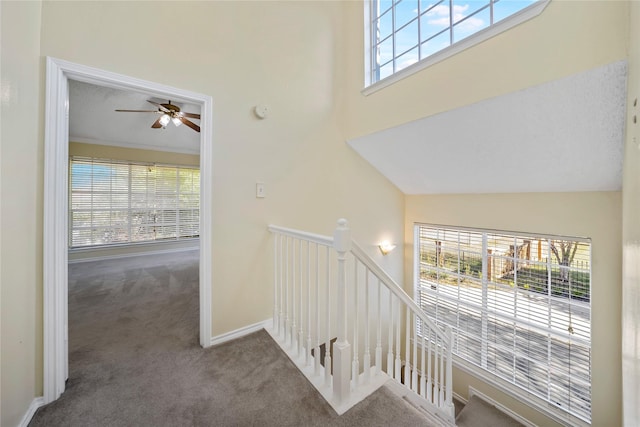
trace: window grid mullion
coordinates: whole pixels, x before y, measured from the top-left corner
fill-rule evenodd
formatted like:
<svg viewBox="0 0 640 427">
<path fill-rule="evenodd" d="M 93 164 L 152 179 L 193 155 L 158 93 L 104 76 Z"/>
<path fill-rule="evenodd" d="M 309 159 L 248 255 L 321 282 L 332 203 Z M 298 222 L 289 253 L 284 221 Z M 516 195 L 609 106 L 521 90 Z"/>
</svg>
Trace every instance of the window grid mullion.
<svg viewBox="0 0 640 427">
<path fill-rule="evenodd" d="M 450 33 L 449 37 L 450 41 L 449 40 L 449 45 L 453 45 L 453 30 L 454 32 L 453 25 L 453 0 L 449 0 L 449 27 Z"/>
<path fill-rule="evenodd" d="M 399 61 L 401 56 L 415 49 L 418 62 L 456 44 L 456 34 L 460 34 L 461 40 L 473 35 L 493 26 L 496 22 L 496 12 L 495 5 L 498 0 L 489 0 L 477 10 L 472 10 L 467 16 L 465 7 L 457 10 L 453 0 L 439 0 L 422 8 L 422 3 L 418 0 L 417 8 L 411 11 L 416 16 L 406 22 L 396 22 L 399 16 L 403 16 L 407 11 L 402 0 L 393 2 L 387 10 L 382 11 L 379 0 L 370 0 L 369 15 L 365 20 L 370 34 L 366 35 L 370 41 L 369 64 L 370 68 L 367 72 L 371 78 L 371 85 L 408 67 L 413 61 Z M 515 16 L 521 11 L 536 3 L 544 2 L 544 0 L 532 0 L 530 4 L 524 2 L 513 10 L 509 10 L 507 16 L 503 16 L 504 20 L 514 17 L 514 25 L 521 23 Z M 449 32 L 447 43 L 444 38 L 431 50 L 430 44 L 427 48 L 427 42 L 443 34 L 445 30 Z M 400 52 L 400 47 L 406 45 L 413 45 L 403 38 L 407 36 L 413 39 L 417 38 L 417 45 Z M 416 30 L 412 30 L 410 35 L 398 33 L 412 23 L 417 20 Z M 423 35 L 427 35 L 430 30 L 437 32 L 426 40 L 422 40 Z M 472 19 L 471 29 L 465 28 L 461 24 Z M 382 56 L 392 58 L 383 64 L 379 61 Z M 382 46 L 383 41 L 392 38 L 390 46 Z M 386 70 L 382 75 L 382 69 L 390 63 L 391 70 Z M 383 29 L 385 35 L 384 40 L 379 39 Z M 392 21 L 386 26 L 390 15 Z M 436 31 L 443 26 L 447 27 Z"/>
<path fill-rule="evenodd" d="M 392 5 L 391 12 L 392 10 L 392 29 L 391 34 L 393 38 L 392 43 L 392 65 L 393 73 L 397 72 L 396 71 L 396 43 L 397 45 L 396 36 L 396 30 L 395 26 L 396 14 L 396 7 L 397 3 L 393 2 Z"/>
<path fill-rule="evenodd" d="M 488 289 L 487 266 L 487 251 L 488 247 L 487 242 L 487 233 L 482 233 L 482 300 L 481 323 L 481 366 L 486 369 L 487 365 L 488 339 Z"/>
</svg>

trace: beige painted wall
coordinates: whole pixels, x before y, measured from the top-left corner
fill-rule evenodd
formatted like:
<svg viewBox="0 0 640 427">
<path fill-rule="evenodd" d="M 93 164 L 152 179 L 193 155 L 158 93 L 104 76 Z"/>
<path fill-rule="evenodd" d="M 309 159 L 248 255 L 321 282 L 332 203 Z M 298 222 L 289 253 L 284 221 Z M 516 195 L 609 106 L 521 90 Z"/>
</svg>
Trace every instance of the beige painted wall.
<svg viewBox="0 0 640 427">
<path fill-rule="evenodd" d="M 364 73 L 362 7 L 358 2 L 345 2 L 345 54 L 346 58 L 343 125 L 348 139 L 372 133 L 383 129 L 560 78 L 626 58 L 629 33 L 629 3 L 621 1 L 562 1 L 552 0 L 541 15 L 513 29 L 367 96 L 361 94 Z M 621 305 L 621 197 L 619 193 L 578 193 L 574 194 L 528 194 L 429 196 L 406 196 L 405 212 L 405 281 L 411 293 L 412 273 L 412 225 L 414 221 L 525 231 L 591 236 L 594 240 L 594 291 L 593 332 L 594 352 L 593 425 L 619 425 L 621 420 L 620 325 L 618 312 Z M 545 425 L 549 422 L 507 396 L 482 386 L 467 375 L 458 372 L 456 376 L 456 390 L 466 397 L 468 385 L 473 385 L 531 419 Z M 562 208 L 568 203 L 577 207 L 578 217 Z M 523 214 L 522 206 L 528 206 Z"/>
<path fill-rule="evenodd" d="M 558 234 L 592 238 L 592 426 L 616 426 L 621 424 L 621 351 L 620 318 L 621 296 L 621 192 L 587 192 L 580 193 L 483 194 L 470 195 L 407 196 L 405 212 L 405 249 L 407 292 L 412 292 L 413 225 L 417 222 L 550 234 Z M 550 425 L 551 421 L 532 411 L 512 398 L 491 388 L 456 370 L 454 374 L 455 391 L 466 397 L 469 385 L 482 391 L 539 425 Z"/>
<path fill-rule="evenodd" d="M 40 2 L 11 2 L 1 1 L 0 5 L 1 25 L 1 88 L 0 92 L 1 110 L 0 167 L 1 198 L 0 283 L 1 288 L 0 391 L 0 426 L 16 426 L 34 398 L 42 394 L 41 386 L 42 366 L 41 358 L 42 348 L 41 336 L 42 308 L 42 239 L 43 173 L 42 168 L 43 150 L 41 126 L 43 119 L 40 103 L 42 62 L 39 56 L 40 38 Z"/>
<path fill-rule="evenodd" d="M 623 409 L 625 426 L 635 426 L 640 425 L 640 358 L 640 224 L 639 216 L 640 208 L 640 130 L 640 42 L 640 2 L 632 2 L 630 12 L 630 29 L 628 95 L 627 106 L 628 110 L 624 170 L 623 197 L 623 258 L 624 262 L 623 275 L 622 336 L 623 374 Z"/>
<path fill-rule="evenodd" d="M 552 0 L 541 15 L 523 24 L 417 73 L 369 96 L 362 96 L 360 90 L 363 86 L 364 67 L 363 50 L 363 12 L 360 2 L 347 2 L 345 8 L 345 24 L 348 37 L 345 43 L 345 56 L 350 59 L 347 64 L 347 79 L 345 83 L 345 133 L 349 139 L 493 97 L 516 91 L 603 65 L 625 58 L 628 33 L 628 3 L 623 1 L 574 1 Z"/>
<path fill-rule="evenodd" d="M 403 234 L 404 196 L 349 148 L 339 125 L 337 103 L 342 86 L 336 83 L 344 68 L 338 36 L 342 28 L 342 4 L 335 2 L 181 2 L 178 8 L 174 2 L 53 2 L 37 3 L 19 2 L 10 6 L 2 1 L 3 37 L 9 30 L 15 52 L 6 52 L 3 44 L 2 56 L 21 72 L 14 85 L 25 95 L 8 138 L 3 137 L 2 172 L 14 181 L 25 178 L 25 184 L 17 188 L 21 197 L 15 205 L 3 208 L 2 325 L 12 324 L 12 330 L 2 329 L 2 406 L 12 408 L 2 416 L 2 425 L 14 425 L 34 397 L 42 395 L 42 262 L 41 247 L 43 152 L 42 134 L 38 130 L 43 123 L 44 99 L 38 90 L 43 81 L 45 55 L 213 96 L 213 209 L 213 320 L 213 336 L 266 319 L 270 316 L 271 284 L 270 237 L 265 228 L 269 222 L 330 235 L 339 216 L 351 220 L 354 237 L 379 260 L 376 243 L 383 237 L 399 242 Z M 400 250 L 382 260 L 397 281 L 402 279 L 404 261 Z M 270 117 L 262 122 L 252 115 L 252 107 L 260 102 L 270 105 Z M 266 182 L 266 199 L 255 199 L 255 181 Z M 17 232 L 23 231 L 31 236 L 16 248 Z M 157 40 L 163 31 L 181 35 Z"/>
</svg>

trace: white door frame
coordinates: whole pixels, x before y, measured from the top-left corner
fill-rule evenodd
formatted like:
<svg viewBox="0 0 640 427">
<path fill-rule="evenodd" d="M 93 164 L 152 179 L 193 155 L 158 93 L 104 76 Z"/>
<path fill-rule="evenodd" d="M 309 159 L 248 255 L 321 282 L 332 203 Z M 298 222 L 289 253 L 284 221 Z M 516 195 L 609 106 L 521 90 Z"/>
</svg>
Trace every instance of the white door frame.
<svg viewBox="0 0 640 427">
<path fill-rule="evenodd" d="M 68 81 L 73 80 L 120 89 L 148 93 L 158 97 L 201 105 L 200 161 L 200 223 L 199 308 L 200 313 L 199 338 L 201 347 L 208 347 L 211 343 L 211 269 L 212 239 L 211 229 L 212 219 L 212 100 L 209 96 L 101 70 L 54 58 L 47 57 L 45 120 L 43 257 L 43 366 L 44 404 L 49 403 L 57 399 L 65 389 L 65 382 L 68 376 L 68 324 L 67 320 L 68 250 L 68 120 L 69 111 Z"/>
</svg>

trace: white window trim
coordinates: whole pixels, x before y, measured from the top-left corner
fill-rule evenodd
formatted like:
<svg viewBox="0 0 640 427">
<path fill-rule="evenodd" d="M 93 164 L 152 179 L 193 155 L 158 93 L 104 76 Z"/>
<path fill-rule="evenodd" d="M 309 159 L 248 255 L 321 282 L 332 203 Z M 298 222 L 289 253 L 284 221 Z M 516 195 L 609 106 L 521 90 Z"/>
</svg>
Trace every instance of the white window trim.
<svg viewBox="0 0 640 427">
<path fill-rule="evenodd" d="M 486 383 L 491 387 L 498 390 L 503 393 L 517 398 L 523 404 L 532 408 L 559 423 L 565 425 L 587 427 L 592 425 L 583 420 L 567 412 L 558 409 L 552 404 L 544 400 L 533 394 L 528 393 L 523 389 L 512 384 L 497 376 L 491 374 L 473 364 L 466 361 L 456 355 L 453 355 L 453 365 L 462 371 Z"/>
<path fill-rule="evenodd" d="M 375 83 L 371 82 L 371 53 L 371 9 L 369 0 L 364 0 L 365 40 L 364 48 L 365 52 L 365 88 L 361 90 L 362 95 L 367 96 L 393 84 L 463 51 L 498 35 L 510 29 L 536 17 L 545 9 L 551 0 L 545 0 L 537 2 L 506 18 L 462 40 L 391 75 Z"/>
<path fill-rule="evenodd" d="M 64 392 L 68 371 L 67 319 L 68 249 L 68 182 L 68 80 L 77 80 L 103 86 L 155 94 L 166 99 L 177 99 L 200 105 L 202 120 L 200 138 L 201 202 L 199 292 L 199 343 L 204 348 L 211 346 L 213 265 L 210 261 L 213 257 L 213 193 L 213 98 L 210 96 L 102 70 L 46 56 L 46 81 L 44 145 L 43 264 L 42 281 L 43 330 L 42 345 L 43 369 L 43 399 L 45 404 L 55 400 Z"/>
<path fill-rule="evenodd" d="M 84 253 L 88 253 L 93 251 L 139 247 L 158 247 L 174 245 L 178 243 L 187 245 L 191 241 L 196 247 L 200 240 L 200 236 L 196 237 L 183 237 L 178 240 L 158 240 L 142 241 L 126 243 L 118 243 L 89 246 L 73 247 L 69 248 L 68 252 L 69 254 Z"/>
</svg>

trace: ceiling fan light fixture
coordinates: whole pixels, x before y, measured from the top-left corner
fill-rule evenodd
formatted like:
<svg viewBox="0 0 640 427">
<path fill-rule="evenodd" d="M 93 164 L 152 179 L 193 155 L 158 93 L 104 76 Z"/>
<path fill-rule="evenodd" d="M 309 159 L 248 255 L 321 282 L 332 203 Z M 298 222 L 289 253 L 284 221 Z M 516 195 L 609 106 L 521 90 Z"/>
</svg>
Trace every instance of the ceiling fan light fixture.
<svg viewBox="0 0 640 427">
<path fill-rule="evenodd" d="M 176 127 L 181 125 L 182 123 L 180 119 L 176 117 L 175 117 L 171 119 L 174 124 Z"/>
<path fill-rule="evenodd" d="M 169 123 L 170 119 L 171 119 L 169 115 L 165 114 L 159 119 L 159 123 L 164 127 Z"/>
</svg>

